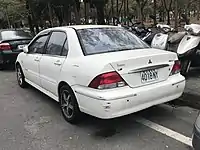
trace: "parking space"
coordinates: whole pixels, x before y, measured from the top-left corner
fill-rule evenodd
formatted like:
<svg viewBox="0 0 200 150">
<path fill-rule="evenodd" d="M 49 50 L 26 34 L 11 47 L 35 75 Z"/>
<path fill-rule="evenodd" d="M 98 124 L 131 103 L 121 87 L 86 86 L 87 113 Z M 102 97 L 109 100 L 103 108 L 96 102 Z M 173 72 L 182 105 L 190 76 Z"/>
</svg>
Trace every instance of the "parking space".
<svg viewBox="0 0 200 150">
<path fill-rule="evenodd" d="M 111 120 L 101 120 L 85 115 L 83 121 L 78 125 L 70 125 L 69 123 L 65 122 L 61 115 L 58 104 L 54 101 L 37 90 L 31 87 L 24 89 L 19 88 L 16 81 L 14 71 L 4 71 L 0 73 L 0 117 L 1 121 L 0 126 L 0 144 L 2 149 L 7 150 L 17 149 L 24 150 L 32 149 L 33 150 L 47 150 L 86 149 L 86 150 L 90 149 L 99 150 L 103 149 L 128 150 L 191 150 L 191 140 L 193 124 L 198 114 L 198 110 L 184 106 L 180 107 L 173 107 L 165 104 L 154 107 L 135 114 L 124 117 Z"/>
</svg>

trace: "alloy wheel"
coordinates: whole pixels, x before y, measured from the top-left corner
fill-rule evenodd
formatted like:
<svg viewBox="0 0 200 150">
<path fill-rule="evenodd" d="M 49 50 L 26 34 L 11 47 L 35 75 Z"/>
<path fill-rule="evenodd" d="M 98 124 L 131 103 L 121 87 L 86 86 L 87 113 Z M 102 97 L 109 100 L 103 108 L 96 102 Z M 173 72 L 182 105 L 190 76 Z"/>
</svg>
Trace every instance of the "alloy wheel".
<svg viewBox="0 0 200 150">
<path fill-rule="evenodd" d="M 72 118 L 74 113 L 74 108 L 73 103 L 72 96 L 67 90 L 63 90 L 65 91 L 62 91 L 61 96 L 61 108 L 64 114 L 67 118 Z"/>
<path fill-rule="evenodd" d="M 17 67 L 17 78 L 19 85 L 22 85 L 23 83 L 23 77 L 20 67 Z"/>
</svg>

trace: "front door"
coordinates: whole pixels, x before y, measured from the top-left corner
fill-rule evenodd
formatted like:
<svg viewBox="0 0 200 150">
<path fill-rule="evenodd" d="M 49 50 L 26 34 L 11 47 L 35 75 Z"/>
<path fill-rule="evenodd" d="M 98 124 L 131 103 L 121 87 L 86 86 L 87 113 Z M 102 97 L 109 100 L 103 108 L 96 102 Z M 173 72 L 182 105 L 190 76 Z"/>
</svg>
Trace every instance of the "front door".
<svg viewBox="0 0 200 150">
<path fill-rule="evenodd" d="M 61 69 L 64 62 L 65 61 L 68 49 L 67 45 L 67 36 L 65 32 L 58 31 L 54 31 L 51 35 L 49 41 L 47 45 L 46 50 L 42 57 L 40 61 L 40 74 L 41 84 L 43 88 L 47 90 L 53 94 L 57 96 L 57 87 Z"/>
<path fill-rule="evenodd" d="M 43 50 L 44 50 L 45 44 L 48 38 L 48 35 L 42 35 L 44 36 L 40 36 L 30 44 L 29 48 L 28 46 L 29 51 L 26 55 L 24 59 L 23 60 L 24 73 L 26 78 L 27 79 L 37 85 L 41 86 L 39 76 L 39 63 L 41 59 Z"/>
</svg>

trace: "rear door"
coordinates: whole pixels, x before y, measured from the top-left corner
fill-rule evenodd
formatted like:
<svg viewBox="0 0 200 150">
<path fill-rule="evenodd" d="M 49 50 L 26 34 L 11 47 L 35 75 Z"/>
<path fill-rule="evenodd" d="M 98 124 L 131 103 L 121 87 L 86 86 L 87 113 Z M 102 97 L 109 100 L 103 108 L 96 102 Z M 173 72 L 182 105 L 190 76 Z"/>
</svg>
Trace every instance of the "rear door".
<svg viewBox="0 0 200 150">
<path fill-rule="evenodd" d="M 60 71 L 64 62 L 65 61 L 68 50 L 68 45 L 67 36 L 65 32 L 59 31 L 53 31 L 51 35 L 48 43 L 46 49 L 45 53 L 42 57 L 40 61 L 40 66 L 39 64 L 40 70 L 40 78 L 42 87 L 50 92 L 55 95 L 57 95 L 57 88 Z"/>
</svg>

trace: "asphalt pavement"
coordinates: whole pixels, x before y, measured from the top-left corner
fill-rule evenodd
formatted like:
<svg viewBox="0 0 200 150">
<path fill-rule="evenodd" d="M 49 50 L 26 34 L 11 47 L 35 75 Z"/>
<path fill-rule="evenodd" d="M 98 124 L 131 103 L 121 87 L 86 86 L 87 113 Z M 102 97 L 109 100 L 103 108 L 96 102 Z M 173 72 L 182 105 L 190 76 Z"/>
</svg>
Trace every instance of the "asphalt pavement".
<svg viewBox="0 0 200 150">
<path fill-rule="evenodd" d="M 153 107 L 135 114 L 111 120 L 102 120 L 86 115 L 84 117 L 81 123 L 77 125 L 72 125 L 66 122 L 62 117 L 59 109 L 59 105 L 53 100 L 32 87 L 25 89 L 21 89 L 17 84 L 14 70 L 0 71 L 0 149 L 5 150 L 113 150 L 191 150 L 191 141 L 193 124 L 198 114 L 198 110 L 185 106 L 173 107 L 165 104 Z"/>
</svg>

